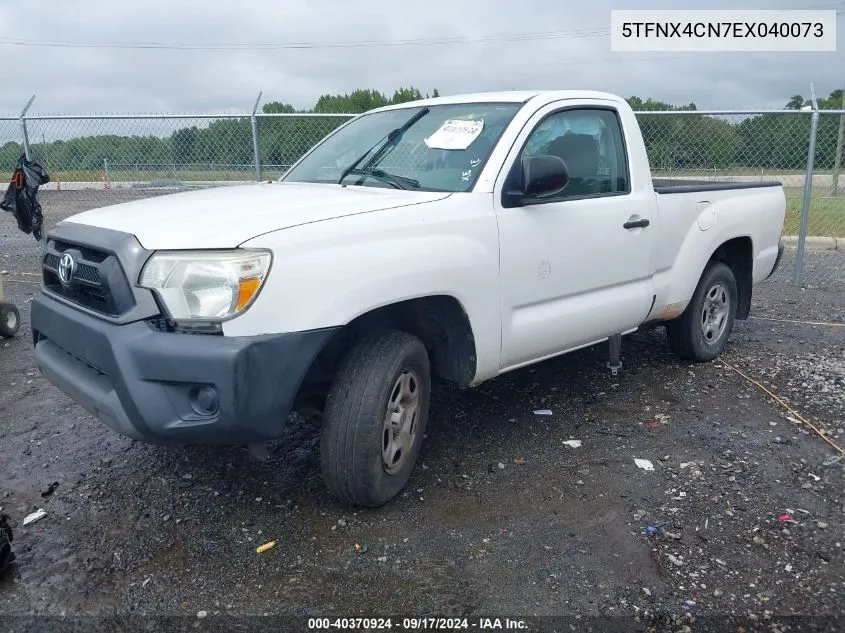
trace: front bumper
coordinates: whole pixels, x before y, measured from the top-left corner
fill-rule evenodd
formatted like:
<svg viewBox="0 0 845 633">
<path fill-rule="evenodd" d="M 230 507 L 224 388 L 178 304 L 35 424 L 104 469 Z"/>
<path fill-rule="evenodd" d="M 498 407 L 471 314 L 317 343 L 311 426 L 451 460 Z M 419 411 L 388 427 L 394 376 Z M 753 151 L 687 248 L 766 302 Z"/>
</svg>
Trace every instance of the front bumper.
<svg viewBox="0 0 845 633">
<path fill-rule="evenodd" d="M 239 444 L 270 440 L 279 437 L 306 372 L 335 329 L 284 334 L 241 337 L 163 332 L 142 321 L 119 325 L 97 318 L 54 299 L 42 292 L 32 301 L 31 318 L 37 366 L 46 378 L 71 398 L 119 433 L 144 442 L 164 444 Z"/>
</svg>

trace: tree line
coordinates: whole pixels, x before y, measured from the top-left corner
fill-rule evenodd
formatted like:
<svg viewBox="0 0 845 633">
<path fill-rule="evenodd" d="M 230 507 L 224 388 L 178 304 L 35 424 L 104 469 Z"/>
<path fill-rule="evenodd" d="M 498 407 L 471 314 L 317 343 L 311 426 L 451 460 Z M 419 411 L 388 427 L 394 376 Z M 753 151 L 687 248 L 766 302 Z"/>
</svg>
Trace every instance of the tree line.
<svg viewBox="0 0 845 633">
<path fill-rule="evenodd" d="M 803 169 L 806 163 L 811 118 L 805 115 L 771 114 L 749 116 L 717 117 L 694 114 L 664 115 L 643 115 L 638 116 L 652 167 L 659 169 L 727 169 L 739 167 L 778 169 Z M 114 164 L 146 166 L 178 165 L 210 170 L 222 165 L 250 167 L 253 163 L 252 129 L 249 117 L 217 120 L 205 126 L 185 126 L 168 135 L 90 135 L 43 143 L 31 142 L 33 153 L 50 171 L 83 170 L 103 170 L 103 158 Z M 264 104 L 262 111 L 268 114 L 308 114 L 308 117 L 259 117 L 259 148 L 263 165 L 288 165 L 346 119 L 319 115 L 339 113 L 357 114 L 382 106 L 439 96 L 438 90 L 426 95 L 414 87 L 402 87 L 390 95 L 374 90 L 356 90 L 348 94 L 322 95 L 310 109 L 297 110 L 291 104 L 274 101 Z M 816 167 L 829 170 L 834 164 L 839 120 L 838 116 L 821 116 L 817 140 Z M 626 100 L 635 111 L 699 111 L 695 103 L 678 105 L 632 96 Z M 11 141 L 0 147 L 0 164 L 9 171 L 21 154 L 20 144 Z M 837 109 L 842 107 L 842 90 L 837 90 L 818 102 L 821 109 Z M 799 110 L 809 102 L 797 94 L 788 100 L 783 109 Z"/>
</svg>

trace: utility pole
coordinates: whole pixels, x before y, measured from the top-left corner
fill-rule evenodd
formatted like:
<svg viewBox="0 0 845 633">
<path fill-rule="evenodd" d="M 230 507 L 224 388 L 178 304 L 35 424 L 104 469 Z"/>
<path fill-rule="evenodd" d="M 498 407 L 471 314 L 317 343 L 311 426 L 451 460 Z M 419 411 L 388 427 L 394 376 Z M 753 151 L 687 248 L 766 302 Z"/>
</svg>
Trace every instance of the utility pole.
<svg viewBox="0 0 845 633">
<path fill-rule="evenodd" d="M 845 143 L 845 113 L 840 116 L 835 158 L 832 176 L 832 195 L 837 197 L 839 188 L 839 178 L 842 161 L 843 147 Z M 845 90 L 843 90 L 841 109 L 845 111 Z"/>
</svg>

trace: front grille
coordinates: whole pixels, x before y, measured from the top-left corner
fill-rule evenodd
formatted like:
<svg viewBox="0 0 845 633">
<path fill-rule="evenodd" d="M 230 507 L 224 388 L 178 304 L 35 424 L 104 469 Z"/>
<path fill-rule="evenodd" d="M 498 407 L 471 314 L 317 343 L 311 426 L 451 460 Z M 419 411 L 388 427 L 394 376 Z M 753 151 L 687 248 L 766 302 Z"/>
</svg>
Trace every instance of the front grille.
<svg viewBox="0 0 845 633">
<path fill-rule="evenodd" d="M 100 284 L 99 270 L 94 266 L 83 263 L 77 263 L 77 268 L 75 274 L 75 278 L 95 284 Z M 46 266 L 53 270 L 58 270 L 60 256 L 53 253 L 48 253 L 45 257 L 45 262 Z"/>
<path fill-rule="evenodd" d="M 115 254 L 102 251 L 90 246 L 74 244 L 50 239 L 45 248 L 42 265 L 44 286 L 46 290 L 93 311 L 109 316 L 116 317 L 125 313 L 135 305 L 131 287 Z M 59 272 L 61 258 L 64 253 L 68 253 L 74 258 L 75 268 L 69 284 L 62 283 Z"/>
</svg>

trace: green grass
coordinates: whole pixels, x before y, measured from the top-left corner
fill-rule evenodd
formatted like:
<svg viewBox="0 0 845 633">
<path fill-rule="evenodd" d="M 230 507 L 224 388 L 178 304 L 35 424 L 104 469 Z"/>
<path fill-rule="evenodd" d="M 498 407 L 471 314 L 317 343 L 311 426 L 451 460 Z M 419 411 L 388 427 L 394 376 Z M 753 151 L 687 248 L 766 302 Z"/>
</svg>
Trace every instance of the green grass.
<svg viewBox="0 0 845 633">
<path fill-rule="evenodd" d="M 828 194 L 815 193 L 811 196 L 808 220 L 808 236 L 819 236 L 845 237 L 845 194 L 834 197 Z M 799 235 L 802 206 L 802 191 L 793 189 L 787 189 L 787 208 L 784 232 L 785 235 Z"/>
<path fill-rule="evenodd" d="M 148 170 L 114 170 L 109 173 L 111 182 L 145 182 L 166 180 L 181 181 L 188 183 L 198 181 L 250 181 L 254 179 L 254 173 L 253 169 L 243 170 L 200 170 L 196 171 Z M 64 182 L 101 182 L 106 174 L 103 170 L 57 170 L 48 172 L 52 181 L 60 180 Z M 276 170 L 262 170 L 262 179 L 270 179 L 277 178 L 280 172 Z"/>
<path fill-rule="evenodd" d="M 749 181 L 774 180 L 786 176 L 804 176 L 806 170 L 772 169 L 768 168 L 762 169 L 758 167 L 737 167 L 710 169 L 705 168 L 697 169 L 692 168 L 670 169 L 652 167 L 652 178 L 689 178 L 719 180 L 726 177 L 740 177 Z M 816 170 L 815 175 L 829 175 L 829 173 Z"/>
</svg>

